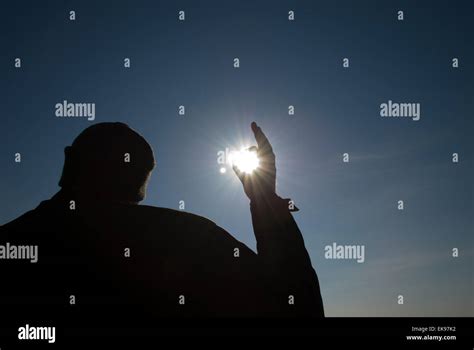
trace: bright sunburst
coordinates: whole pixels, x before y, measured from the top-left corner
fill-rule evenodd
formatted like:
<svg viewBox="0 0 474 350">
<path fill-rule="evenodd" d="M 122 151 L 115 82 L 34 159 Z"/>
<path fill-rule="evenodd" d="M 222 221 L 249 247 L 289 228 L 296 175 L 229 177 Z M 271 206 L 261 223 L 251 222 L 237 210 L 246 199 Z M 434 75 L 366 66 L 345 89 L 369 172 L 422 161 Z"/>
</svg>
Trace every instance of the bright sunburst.
<svg viewBox="0 0 474 350">
<path fill-rule="evenodd" d="M 229 163 L 236 166 L 239 170 L 248 174 L 252 173 L 259 165 L 259 159 L 257 155 L 256 151 L 252 151 L 247 149 L 248 148 L 244 148 L 239 151 L 234 151 L 230 153 L 229 158 Z"/>
</svg>

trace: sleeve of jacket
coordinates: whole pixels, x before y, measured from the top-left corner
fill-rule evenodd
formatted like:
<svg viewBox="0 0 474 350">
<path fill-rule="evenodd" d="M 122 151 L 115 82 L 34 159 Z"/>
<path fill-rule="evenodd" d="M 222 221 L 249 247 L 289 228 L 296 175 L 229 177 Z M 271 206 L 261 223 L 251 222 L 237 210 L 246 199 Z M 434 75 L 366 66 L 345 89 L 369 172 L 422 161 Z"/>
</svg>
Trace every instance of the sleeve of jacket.
<svg viewBox="0 0 474 350">
<path fill-rule="evenodd" d="M 274 312 L 277 317 L 324 317 L 324 311 L 317 274 L 313 268 L 300 231 L 290 211 L 288 201 L 276 196 L 250 204 L 254 231 L 257 243 L 258 259 L 265 276 L 267 286 L 271 291 L 271 301 L 274 305 Z"/>
</svg>

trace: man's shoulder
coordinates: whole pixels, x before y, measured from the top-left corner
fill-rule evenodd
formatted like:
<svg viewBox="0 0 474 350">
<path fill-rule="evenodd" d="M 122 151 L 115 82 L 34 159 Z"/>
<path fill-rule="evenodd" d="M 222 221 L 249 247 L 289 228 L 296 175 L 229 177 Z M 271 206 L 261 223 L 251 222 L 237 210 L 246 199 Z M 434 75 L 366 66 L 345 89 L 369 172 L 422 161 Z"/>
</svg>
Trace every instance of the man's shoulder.
<svg viewBox="0 0 474 350">
<path fill-rule="evenodd" d="M 127 210 L 130 210 L 136 214 L 136 215 L 156 221 L 160 221 L 162 223 L 169 221 L 174 224 L 187 223 L 192 223 L 196 225 L 202 225 L 212 227 L 217 225 L 211 220 L 202 216 L 184 211 L 161 207 L 146 205 L 137 205 L 132 208 L 127 208 Z"/>
<path fill-rule="evenodd" d="M 200 239 L 204 239 L 210 244 L 227 244 L 248 249 L 244 245 L 228 232 L 213 221 L 205 217 L 195 214 L 183 211 L 161 207 L 157 207 L 145 205 L 139 205 L 134 209 L 141 220 L 147 221 L 151 224 L 150 228 L 159 227 L 167 231 L 172 231 L 184 235 L 188 238 Z"/>
<path fill-rule="evenodd" d="M 168 208 L 145 205 L 114 205 L 83 209 L 77 208 L 76 214 L 71 215 L 69 211 L 59 210 L 57 206 L 45 202 L 35 209 L 29 211 L 0 227 L 1 237 L 17 237 L 24 234 L 28 236 L 33 233 L 60 230 L 64 235 L 68 229 L 75 230 L 83 226 L 88 227 L 105 228 L 114 231 L 132 232 L 136 235 L 154 233 L 159 233 L 164 237 L 172 237 L 176 239 L 195 240 L 201 240 L 217 244 L 230 244 L 241 246 L 240 242 L 224 229 L 211 220 L 203 216 L 183 211 Z"/>
<path fill-rule="evenodd" d="M 211 227 L 216 225 L 214 222 L 202 216 L 182 211 L 161 207 L 145 205 L 118 205 L 120 206 L 102 207 L 97 211 L 88 207 L 86 211 L 78 210 L 78 212 L 86 216 L 95 211 L 98 216 L 108 212 L 119 221 L 124 220 L 135 220 L 165 223 L 169 221 L 176 225 L 188 223 L 193 223 L 196 225 L 202 225 Z M 21 227 L 25 225 L 29 226 L 33 222 L 44 220 L 52 216 L 58 218 L 63 216 L 64 212 L 58 212 L 56 207 L 49 207 L 40 205 L 36 208 L 28 211 L 22 214 L 16 218 L 0 226 L 0 229 L 7 230 L 13 230 Z"/>
<path fill-rule="evenodd" d="M 38 218 L 37 217 L 37 209 L 33 209 L 24 213 L 12 220 L 4 224 L 0 225 L 0 232 L 5 232 L 12 231 L 21 230 L 23 226 L 27 225 L 31 222 Z"/>
</svg>

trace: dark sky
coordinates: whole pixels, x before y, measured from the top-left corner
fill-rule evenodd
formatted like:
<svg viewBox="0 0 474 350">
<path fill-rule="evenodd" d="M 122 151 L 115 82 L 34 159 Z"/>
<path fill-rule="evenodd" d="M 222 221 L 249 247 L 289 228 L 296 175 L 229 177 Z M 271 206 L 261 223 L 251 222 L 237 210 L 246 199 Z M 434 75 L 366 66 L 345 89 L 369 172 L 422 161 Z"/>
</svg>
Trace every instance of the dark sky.
<svg viewBox="0 0 474 350">
<path fill-rule="evenodd" d="M 132 1 L 11 1 L 0 4 L 1 53 L 0 60 L 1 121 L 0 126 L 0 223 L 6 223 L 56 193 L 63 160 L 63 150 L 81 130 L 96 122 L 123 121 L 144 135 L 154 149 L 158 166 L 152 178 L 145 204 L 178 209 L 178 202 L 184 199 L 188 211 L 208 217 L 255 250 L 248 201 L 232 171 L 221 175 L 216 153 L 226 148 L 252 144 L 249 122 L 256 120 L 272 142 L 277 158 L 279 195 L 293 198 L 301 211 L 295 214 L 320 280 L 327 316 L 474 316 L 473 241 L 473 49 L 473 9 L 469 1 Z M 96 103 L 96 119 L 56 118 L 54 106 L 61 101 Z M 324 247 L 333 243 L 365 245 L 365 262 L 324 259 Z M 421 119 L 380 117 L 380 104 L 388 101 L 421 103 Z M 186 21 L 178 21 L 178 10 L 186 11 Z M 123 68 L 124 57 L 131 58 L 131 69 Z M 178 105 L 185 105 L 186 116 L 178 116 Z M 342 58 L 350 58 L 350 68 L 342 68 Z M 397 200 L 404 200 L 405 210 L 397 211 Z M 13 66 L 17 56 L 23 61 L 20 70 Z M 295 21 L 288 21 L 288 10 L 295 10 Z M 459 153 L 460 161 L 456 164 L 451 160 L 453 152 Z M 22 163 L 13 162 L 17 151 L 22 154 Z M 350 163 L 341 162 L 345 151 L 350 154 Z M 397 305 L 397 295 L 403 294 L 405 305 Z M 76 21 L 69 21 L 69 10 L 76 11 Z M 233 68 L 233 58 L 240 58 L 240 69 Z M 288 115 L 288 105 L 295 105 L 295 116 Z M 404 21 L 397 21 L 398 10 L 404 10 Z M 452 58 L 459 58 L 459 68 L 452 68 Z M 459 258 L 452 258 L 452 248 L 459 248 Z"/>
</svg>

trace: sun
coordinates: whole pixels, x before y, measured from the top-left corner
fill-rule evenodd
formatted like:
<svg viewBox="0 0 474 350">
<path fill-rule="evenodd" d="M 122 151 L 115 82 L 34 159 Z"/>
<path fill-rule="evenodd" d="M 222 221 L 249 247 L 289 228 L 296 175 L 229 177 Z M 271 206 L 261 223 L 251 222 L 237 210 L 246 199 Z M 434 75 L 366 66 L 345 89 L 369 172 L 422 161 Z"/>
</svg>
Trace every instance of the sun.
<svg viewBox="0 0 474 350">
<path fill-rule="evenodd" d="M 252 173 L 252 172 L 258 168 L 259 164 L 259 159 L 257 155 L 256 151 L 252 151 L 247 148 L 243 148 L 239 151 L 234 151 L 230 153 L 229 158 L 229 163 L 236 166 L 239 170 L 248 174 Z"/>
</svg>

